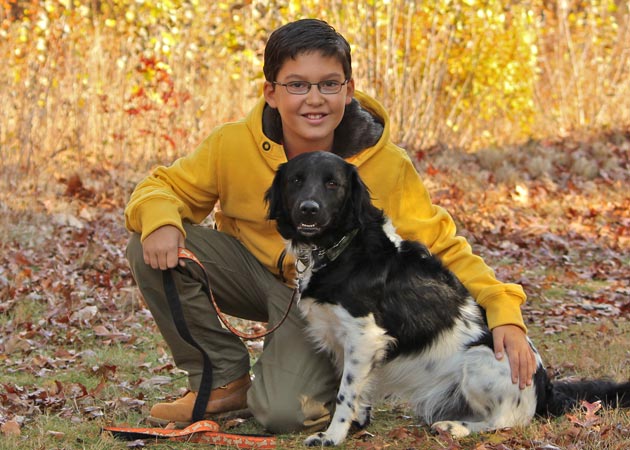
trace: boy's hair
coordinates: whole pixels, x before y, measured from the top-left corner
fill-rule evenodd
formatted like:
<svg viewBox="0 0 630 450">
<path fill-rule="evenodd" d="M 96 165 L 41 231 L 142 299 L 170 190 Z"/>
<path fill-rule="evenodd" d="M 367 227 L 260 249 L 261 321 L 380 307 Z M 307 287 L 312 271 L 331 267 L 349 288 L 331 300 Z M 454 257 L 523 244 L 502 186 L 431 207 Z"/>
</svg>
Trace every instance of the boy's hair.
<svg viewBox="0 0 630 450">
<path fill-rule="evenodd" d="M 318 51 L 324 56 L 337 58 L 343 67 L 345 78 L 349 80 L 352 76 L 351 59 L 351 53 L 350 46 L 344 37 L 325 21 L 317 19 L 302 19 L 284 25 L 272 32 L 265 47 L 263 72 L 266 80 L 270 82 L 276 81 L 276 77 L 285 61 L 290 58 L 294 59 L 301 54 Z"/>
</svg>

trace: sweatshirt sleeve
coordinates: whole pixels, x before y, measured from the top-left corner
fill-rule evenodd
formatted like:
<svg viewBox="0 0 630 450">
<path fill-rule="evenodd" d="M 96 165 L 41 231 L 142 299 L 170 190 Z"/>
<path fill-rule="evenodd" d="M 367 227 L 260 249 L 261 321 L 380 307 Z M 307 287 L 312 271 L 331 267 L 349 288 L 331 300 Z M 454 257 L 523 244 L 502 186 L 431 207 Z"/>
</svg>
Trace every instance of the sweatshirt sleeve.
<svg viewBox="0 0 630 450">
<path fill-rule="evenodd" d="M 514 324 L 526 331 L 520 307 L 527 298 L 520 285 L 499 282 L 496 278 L 494 271 L 478 256 L 473 253 L 470 245 L 465 238 L 456 235 L 456 226 L 451 216 L 442 208 L 432 203 L 428 192 L 410 161 L 403 161 L 400 177 L 398 197 L 400 201 L 398 205 L 387 212 L 401 237 L 416 240 L 424 244 L 443 261 L 446 267 L 458 277 L 476 300 L 485 309 L 490 329 L 501 325 Z"/>
<path fill-rule="evenodd" d="M 177 159 L 170 167 L 159 166 L 136 186 L 125 209 L 125 225 L 128 230 L 140 233 L 142 241 L 151 233 L 162 226 L 169 225 L 175 226 L 185 233 L 182 222 L 200 223 L 211 213 L 218 198 L 218 185 L 216 165 L 216 149 L 220 140 L 220 132 L 214 132 L 191 154 Z"/>
</svg>

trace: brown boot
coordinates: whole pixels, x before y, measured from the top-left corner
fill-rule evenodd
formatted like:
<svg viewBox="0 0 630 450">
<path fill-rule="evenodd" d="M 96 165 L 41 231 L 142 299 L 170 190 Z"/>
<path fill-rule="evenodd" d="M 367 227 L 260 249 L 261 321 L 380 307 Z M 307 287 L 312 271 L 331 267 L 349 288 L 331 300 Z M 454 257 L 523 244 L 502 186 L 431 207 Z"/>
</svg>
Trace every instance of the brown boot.
<svg viewBox="0 0 630 450">
<path fill-rule="evenodd" d="M 251 415 L 247 409 L 247 391 L 252 384 L 248 373 L 226 385 L 211 390 L 210 400 L 207 405 L 205 418 L 212 419 L 217 419 L 233 417 L 247 417 Z M 197 392 L 189 391 L 185 396 L 171 403 L 158 403 L 152 407 L 147 421 L 154 425 L 164 426 L 173 422 L 177 428 L 182 428 L 191 424 L 193 407 L 197 396 Z"/>
</svg>

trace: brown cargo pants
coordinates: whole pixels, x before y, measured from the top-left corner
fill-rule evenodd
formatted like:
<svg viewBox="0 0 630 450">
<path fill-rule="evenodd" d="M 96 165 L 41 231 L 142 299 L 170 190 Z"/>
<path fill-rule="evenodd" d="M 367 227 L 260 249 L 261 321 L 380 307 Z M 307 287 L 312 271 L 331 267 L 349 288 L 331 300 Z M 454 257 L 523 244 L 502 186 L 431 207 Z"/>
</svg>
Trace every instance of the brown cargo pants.
<svg viewBox="0 0 630 450">
<path fill-rule="evenodd" d="M 263 352 L 253 366 L 252 386 L 248 393 L 248 406 L 255 418 L 271 432 L 286 432 L 322 428 L 329 420 L 335 400 L 338 381 L 332 364 L 327 356 L 317 351 L 304 334 L 305 323 L 294 304 L 291 312 L 280 328 L 265 338 Z M 207 270 L 215 299 L 223 312 L 236 317 L 274 324 L 281 320 L 292 294 L 292 289 L 281 282 L 259 263 L 239 241 L 225 234 L 209 228 L 186 224 L 186 247 L 194 253 Z M 227 384 L 250 370 L 249 353 L 242 341 L 222 326 L 200 283 L 189 276 L 174 270 L 174 276 L 188 328 L 195 341 L 207 352 L 213 368 L 213 388 Z M 182 339 L 176 329 L 164 291 L 161 271 L 153 269 L 144 262 L 139 234 L 133 233 L 127 248 L 127 257 L 135 280 L 178 367 L 188 372 L 190 389 L 198 392 L 203 368 L 203 360 L 199 351 Z"/>
</svg>

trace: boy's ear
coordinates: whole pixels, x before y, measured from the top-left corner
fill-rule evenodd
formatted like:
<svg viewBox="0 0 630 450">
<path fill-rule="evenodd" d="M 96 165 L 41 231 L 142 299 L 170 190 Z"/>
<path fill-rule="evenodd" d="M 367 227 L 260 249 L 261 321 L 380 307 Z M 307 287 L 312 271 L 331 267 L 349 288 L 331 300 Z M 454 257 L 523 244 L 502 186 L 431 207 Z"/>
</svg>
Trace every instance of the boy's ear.
<svg viewBox="0 0 630 450">
<path fill-rule="evenodd" d="M 268 81 L 265 81 L 264 84 L 263 89 L 263 93 L 266 101 L 269 105 L 269 106 L 273 108 L 277 108 L 277 104 L 275 98 L 276 91 L 275 86 L 274 84 Z"/>
<path fill-rule="evenodd" d="M 355 87 L 355 83 L 353 78 L 349 78 L 351 79 L 347 82 L 346 97 L 345 105 L 346 103 L 346 105 L 350 104 L 354 95 Z"/>
</svg>

